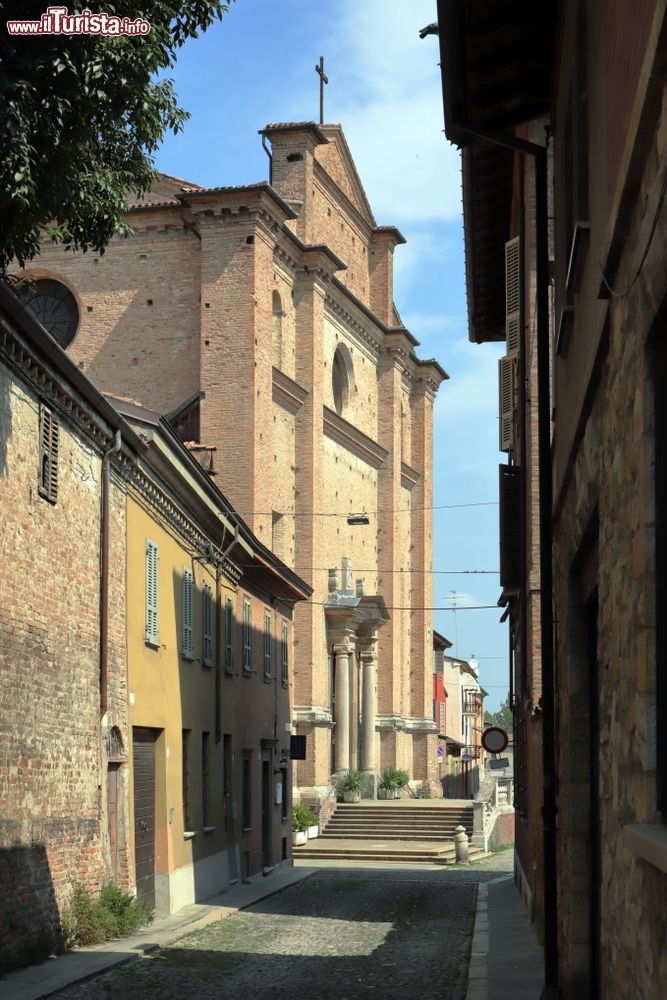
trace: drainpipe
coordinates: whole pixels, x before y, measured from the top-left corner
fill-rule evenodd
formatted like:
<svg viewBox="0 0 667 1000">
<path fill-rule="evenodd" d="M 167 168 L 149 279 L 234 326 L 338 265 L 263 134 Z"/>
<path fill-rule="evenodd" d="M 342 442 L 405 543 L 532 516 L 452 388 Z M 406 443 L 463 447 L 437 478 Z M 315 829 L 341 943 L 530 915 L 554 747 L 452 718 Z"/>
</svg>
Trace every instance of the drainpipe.
<svg viewBox="0 0 667 1000">
<path fill-rule="evenodd" d="M 101 547 L 100 562 L 100 658 L 99 675 L 100 697 L 100 718 L 104 717 L 107 711 L 108 703 L 108 625 L 109 555 L 109 504 L 110 482 L 110 464 L 112 456 L 120 451 L 122 442 L 120 430 L 116 430 L 114 444 L 103 456 L 101 481 L 102 499 Z"/>
<path fill-rule="evenodd" d="M 555 1000 L 560 994 L 558 982 L 557 863 L 556 838 L 556 794 L 552 574 L 552 480 L 550 434 L 550 355 L 548 286 L 549 280 L 547 190 L 547 148 L 511 135 L 485 131 L 465 122 L 456 122 L 456 127 L 476 140 L 497 145 L 531 156 L 535 164 L 536 303 L 538 419 L 540 582 L 540 603 L 542 690 L 543 794 L 544 908 L 544 962 L 545 984 L 541 1000 Z"/>
</svg>

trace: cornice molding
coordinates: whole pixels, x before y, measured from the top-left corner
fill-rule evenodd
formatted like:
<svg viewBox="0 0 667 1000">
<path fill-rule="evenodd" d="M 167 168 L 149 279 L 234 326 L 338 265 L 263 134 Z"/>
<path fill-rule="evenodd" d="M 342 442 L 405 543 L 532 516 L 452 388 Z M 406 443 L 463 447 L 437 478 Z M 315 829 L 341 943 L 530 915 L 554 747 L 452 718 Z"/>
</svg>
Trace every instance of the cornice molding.
<svg viewBox="0 0 667 1000">
<path fill-rule="evenodd" d="M 291 414 L 296 414 L 305 401 L 309 392 L 302 387 L 283 372 L 274 366 L 272 372 L 273 380 L 272 393 L 274 402 L 281 406 Z"/>
<path fill-rule="evenodd" d="M 401 483 L 402 487 L 411 490 L 419 481 L 422 477 L 422 474 L 403 461 L 401 464 Z"/>
<path fill-rule="evenodd" d="M 360 431 L 329 408 L 324 405 L 323 410 L 323 428 L 325 436 L 336 442 L 361 459 L 374 469 L 379 469 L 389 454 L 388 450 Z"/>
</svg>

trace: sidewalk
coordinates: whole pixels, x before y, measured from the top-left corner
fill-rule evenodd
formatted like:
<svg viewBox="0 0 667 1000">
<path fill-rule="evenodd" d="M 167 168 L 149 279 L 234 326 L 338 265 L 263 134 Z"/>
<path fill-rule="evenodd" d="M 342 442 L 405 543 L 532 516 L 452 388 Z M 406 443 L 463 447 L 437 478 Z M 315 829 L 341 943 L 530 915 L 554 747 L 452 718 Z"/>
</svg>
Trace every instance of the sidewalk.
<svg viewBox="0 0 667 1000">
<path fill-rule="evenodd" d="M 510 874 L 479 886 L 466 1000 L 539 1000 L 543 986 L 543 951 L 538 941 L 535 928 L 531 924 Z"/>
<path fill-rule="evenodd" d="M 183 935 L 231 915 L 308 877 L 314 869 L 299 867 L 276 872 L 266 877 L 259 876 L 247 883 L 238 883 L 225 892 L 206 901 L 186 907 L 172 915 L 156 919 L 152 924 L 135 935 L 99 946 L 85 948 L 8 975 L 0 980 L 0 1000 L 39 1000 L 80 981 L 93 977 L 111 968 L 131 961 L 165 946 Z"/>
</svg>

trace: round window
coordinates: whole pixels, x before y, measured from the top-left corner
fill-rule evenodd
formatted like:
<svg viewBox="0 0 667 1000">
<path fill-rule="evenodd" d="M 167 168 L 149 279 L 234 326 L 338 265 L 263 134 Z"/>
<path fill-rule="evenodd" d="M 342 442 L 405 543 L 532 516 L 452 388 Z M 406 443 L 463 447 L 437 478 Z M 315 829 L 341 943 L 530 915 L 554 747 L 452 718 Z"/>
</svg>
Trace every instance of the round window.
<svg viewBox="0 0 667 1000">
<path fill-rule="evenodd" d="M 64 285 L 54 279 L 38 279 L 26 285 L 24 303 L 26 307 L 64 349 L 72 342 L 77 331 L 79 320 L 79 313 L 76 301 L 70 290 Z"/>
</svg>

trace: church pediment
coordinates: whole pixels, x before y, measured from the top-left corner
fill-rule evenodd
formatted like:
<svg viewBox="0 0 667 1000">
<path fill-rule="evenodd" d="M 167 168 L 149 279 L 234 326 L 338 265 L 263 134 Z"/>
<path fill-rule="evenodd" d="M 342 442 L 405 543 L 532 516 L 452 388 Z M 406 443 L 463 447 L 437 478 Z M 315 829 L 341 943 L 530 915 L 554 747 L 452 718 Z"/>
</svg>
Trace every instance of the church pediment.
<svg viewBox="0 0 667 1000">
<path fill-rule="evenodd" d="M 340 125 L 322 125 L 321 129 L 328 139 L 328 143 L 317 147 L 315 155 L 316 161 L 347 199 L 371 227 L 375 228 L 376 224 L 371 208 Z"/>
</svg>

